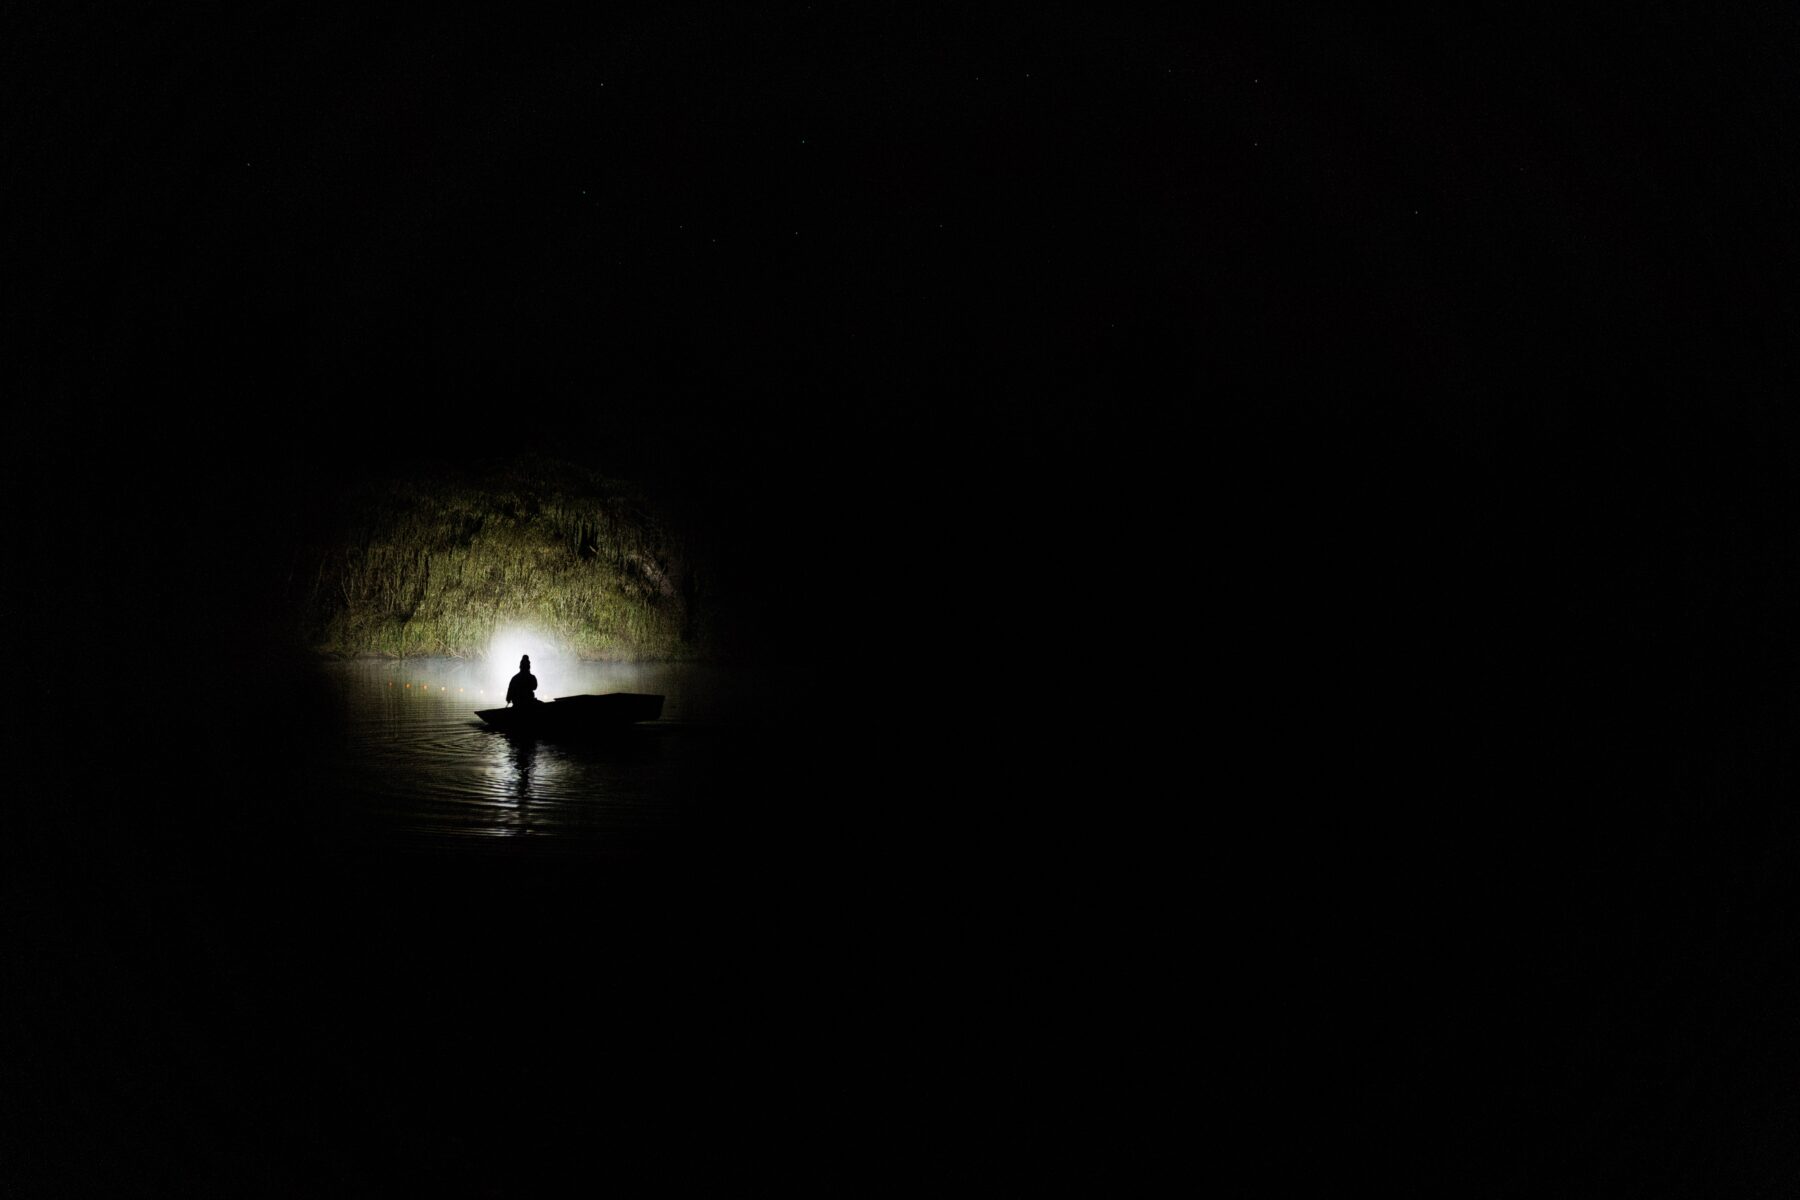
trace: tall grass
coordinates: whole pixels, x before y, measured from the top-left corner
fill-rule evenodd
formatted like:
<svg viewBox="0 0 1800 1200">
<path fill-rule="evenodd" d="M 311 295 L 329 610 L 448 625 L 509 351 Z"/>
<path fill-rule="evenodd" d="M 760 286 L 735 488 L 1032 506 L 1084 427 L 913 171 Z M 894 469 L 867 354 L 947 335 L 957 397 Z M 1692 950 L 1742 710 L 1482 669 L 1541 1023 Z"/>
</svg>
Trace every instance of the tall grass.
<svg viewBox="0 0 1800 1200">
<path fill-rule="evenodd" d="M 344 498 L 336 540 L 318 547 L 306 605 L 309 641 L 322 653 L 343 656 L 480 656 L 498 628 L 525 624 L 550 635 L 581 659 L 658 660 L 700 656 L 707 651 L 695 580 L 672 533 L 632 487 L 570 465 L 533 460 L 478 474 L 399 478 L 361 488 Z"/>
</svg>

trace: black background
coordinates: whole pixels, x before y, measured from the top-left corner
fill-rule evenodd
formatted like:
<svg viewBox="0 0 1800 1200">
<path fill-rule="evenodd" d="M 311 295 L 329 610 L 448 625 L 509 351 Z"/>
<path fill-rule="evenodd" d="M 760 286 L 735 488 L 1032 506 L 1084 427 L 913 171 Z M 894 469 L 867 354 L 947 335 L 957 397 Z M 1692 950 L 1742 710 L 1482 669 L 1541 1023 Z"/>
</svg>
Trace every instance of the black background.
<svg viewBox="0 0 1800 1200">
<path fill-rule="evenodd" d="M 1215 22 L 1056 9 L 692 5 L 615 18 L 266 7 L 180 13 L 24 12 L 7 40 L 10 598 L 26 721 L 16 721 L 19 963 L 35 983 L 12 1028 L 41 1145 L 81 1144 L 85 1101 L 35 1102 L 62 1077 L 122 1077 L 95 1120 L 123 1130 L 65 1180 L 184 1179 L 198 1189 L 398 1188 L 410 1169 L 481 1191 L 567 1165 L 624 1172 L 600 1147 L 656 1145 L 655 1170 L 867 1179 L 973 1158 L 997 1177 L 1199 1155 L 1209 1135 L 1287 1138 L 1286 1166 L 1404 1194 L 1735 1194 L 1792 1183 L 1792 1090 L 1794 533 L 1792 29 L 1773 9 L 1730 16 L 1472 8 L 1362 18 L 1297 4 Z M 456 941 L 523 893 L 566 915 L 514 946 L 537 990 L 591 986 L 564 948 L 604 906 L 662 894 L 656 875 L 540 881 L 331 855 L 339 902 L 285 901 L 317 849 L 241 812 L 220 773 L 255 780 L 297 747 L 175 746 L 156 731 L 121 731 L 116 764 L 63 722 L 121 662 L 142 663 L 187 703 L 215 705 L 234 675 L 284 661 L 278 580 L 346 483 L 549 452 L 640 482 L 693 533 L 733 598 L 734 662 L 848 684 L 798 738 L 749 753 L 715 790 L 787 789 L 792 829 L 748 828 L 715 811 L 697 876 L 619 961 L 667 980 L 680 1001 L 609 1001 L 657 1035 L 618 1049 L 606 1104 L 566 1100 L 582 1073 L 525 1048 L 455 1073 L 434 1056 L 334 1050 L 383 1095 L 508 1094 L 514 1158 L 404 1104 L 350 1106 L 280 980 L 271 930 L 298 931 L 318 997 L 354 975 L 328 947 L 344 913 L 418 911 L 407 961 L 369 994 L 409 1002 L 446 973 L 498 1004 L 507 989 Z M 173 833 L 147 812 L 146 762 L 180 761 L 206 817 Z M 867 814 L 906 794 L 958 814 L 942 835 L 897 832 Z M 668 947 L 700 928 L 708 969 Z M 166 1010 L 116 998 L 150 978 Z"/>
</svg>

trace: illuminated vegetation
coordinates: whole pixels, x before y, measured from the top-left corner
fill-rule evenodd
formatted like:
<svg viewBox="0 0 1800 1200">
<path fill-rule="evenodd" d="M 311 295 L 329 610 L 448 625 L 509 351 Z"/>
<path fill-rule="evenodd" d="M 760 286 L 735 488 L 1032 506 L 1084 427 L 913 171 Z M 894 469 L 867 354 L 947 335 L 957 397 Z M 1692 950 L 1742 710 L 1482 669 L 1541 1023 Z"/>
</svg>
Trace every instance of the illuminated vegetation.
<svg viewBox="0 0 1800 1200">
<path fill-rule="evenodd" d="M 318 547 L 306 606 L 309 640 L 320 652 L 342 656 L 479 656 L 497 629 L 522 624 L 550 634 L 581 659 L 648 660 L 694 657 L 704 653 L 694 582 L 671 533 L 632 488 L 565 464 L 531 461 L 477 476 L 391 480 L 347 495 L 338 520 L 339 540 Z"/>
</svg>

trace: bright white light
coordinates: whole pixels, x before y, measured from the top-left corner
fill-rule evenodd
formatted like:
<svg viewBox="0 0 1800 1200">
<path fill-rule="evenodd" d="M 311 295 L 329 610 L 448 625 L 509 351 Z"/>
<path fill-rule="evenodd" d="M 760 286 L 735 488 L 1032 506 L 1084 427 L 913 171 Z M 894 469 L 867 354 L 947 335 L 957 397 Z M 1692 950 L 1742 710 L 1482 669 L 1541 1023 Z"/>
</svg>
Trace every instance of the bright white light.
<svg viewBox="0 0 1800 1200">
<path fill-rule="evenodd" d="M 541 700 L 550 700 L 561 694 L 569 662 L 568 657 L 549 636 L 529 627 L 513 626 L 498 630 L 490 642 L 483 669 L 483 691 L 492 690 L 503 698 L 511 678 L 518 672 L 520 656 L 528 655 L 531 660 L 531 671 L 538 681 L 536 696 Z"/>
</svg>

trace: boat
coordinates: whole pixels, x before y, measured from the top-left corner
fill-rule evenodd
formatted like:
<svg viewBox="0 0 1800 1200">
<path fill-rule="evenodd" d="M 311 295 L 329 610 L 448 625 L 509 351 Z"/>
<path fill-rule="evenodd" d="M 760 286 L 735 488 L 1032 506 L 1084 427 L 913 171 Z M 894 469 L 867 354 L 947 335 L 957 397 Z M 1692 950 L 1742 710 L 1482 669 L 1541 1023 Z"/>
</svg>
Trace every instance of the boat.
<svg viewBox="0 0 1800 1200">
<path fill-rule="evenodd" d="M 660 720 L 664 699 L 662 695 L 627 693 L 611 693 L 600 695 L 578 695 L 506 707 L 476 711 L 476 715 L 493 728 L 509 733 L 567 737 L 618 730 L 638 722 Z"/>
</svg>

